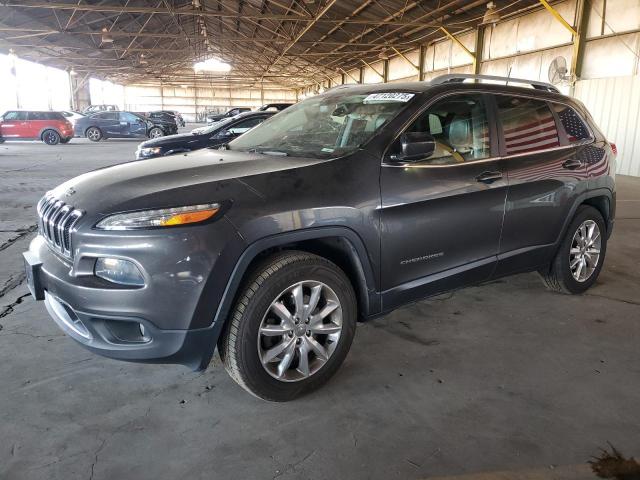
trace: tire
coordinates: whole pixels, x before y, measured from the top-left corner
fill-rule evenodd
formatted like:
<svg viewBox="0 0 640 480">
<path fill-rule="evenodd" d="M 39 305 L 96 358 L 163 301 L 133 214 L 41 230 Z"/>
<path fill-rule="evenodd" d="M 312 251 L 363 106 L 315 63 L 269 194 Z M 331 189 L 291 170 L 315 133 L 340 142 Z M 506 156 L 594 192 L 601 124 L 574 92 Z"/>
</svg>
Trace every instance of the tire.
<svg viewBox="0 0 640 480">
<path fill-rule="evenodd" d="M 96 142 L 100 141 L 103 137 L 103 135 L 101 131 L 98 127 L 91 127 L 86 130 L 85 135 L 88 139 L 94 142 Z"/>
<path fill-rule="evenodd" d="M 44 143 L 48 145 L 56 145 L 60 143 L 61 139 L 60 135 L 54 130 L 48 129 L 50 130 L 46 130 L 42 133 L 41 138 Z"/>
<path fill-rule="evenodd" d="M 600 212 L 592 206 L 582 205 L 577 210 L 575 216 L 571 222 L 555 256 L 548 268 L 539 272 L 547 288 L 558 293 L 569 294 L 581 294 L 593 285 L 597 279 L 604 263 L 607 244 L 606 224 Z M 588 240 L 584 246 L 579 243 L 581 234 L 579 230 L 584 226 L 584 232 L 588 235 L 592 225 L 596 226 L 593 233 L 594 240 L 590 249 Z M 582 256 L 586 262 L 582 268 L 578 259 Z M 594 263 L 595 251 L 600 251 Z M 588 255 L 579 252 L 584 249 Z M 575 267 L 571 266 L 578 261 Z M 575 278 L 577 273 L 579 278 Z"/>
<path fill-rule="evenodd" d="M 285 251 L 266 258 L 252 271 L 240 291 L 235 306 L 218 343 L 219 354 L 228 373 L 239 385 L 258 398 L 276 402 L 288 401 L 319 387 L 331 378 L 346 358 L 355 334 L 357 311 L 356 297 L 352 285 L 342 270 L 326 259 L 309 253 L 298 251 Z M 300 315 L 300 320 L 285 334 L 262 334 L 268 328 L 283 329 L 286 321 L 279 315 L 275 315 L 272 306 L 276 303 L 287 309 L 290 316 L 287 321 L 295 320 L 296 311 L 293 294 L 289 295 L 289 289 L 300 287 L 305 294 L 298 305 L 306 307 L 311 300 L 309 285 L 320 288 L 314 316 Z M 274 362 L 262 363 L 274 350 L 285 343 L 292 345 L 274 358 Z M 328 332 L 337 331 L 332 335 L 315 334 L 319 331 Z M 278 378 L 278 367 L 284 368 L 283 374 Z M 301 362 L 303 349 L 308 362 Z M 322 312 L 331 311 L 326 317 L 321 317 Z M 288 355 L 290 361 L 284 367 Z M 288 298 L 291 304 L 285 306 Z M 302 321 L 308 317 L 310 322 Z M 322 357 L 317 351 L 324 352 Z"/>
<path fill-rule="evenodd" d="M 150 130 L 148 135 L 150 139 L 158 138 L 162 136 L 164 136 L 164 132 L 161 128 L 155 127 Z"/>
</svg>

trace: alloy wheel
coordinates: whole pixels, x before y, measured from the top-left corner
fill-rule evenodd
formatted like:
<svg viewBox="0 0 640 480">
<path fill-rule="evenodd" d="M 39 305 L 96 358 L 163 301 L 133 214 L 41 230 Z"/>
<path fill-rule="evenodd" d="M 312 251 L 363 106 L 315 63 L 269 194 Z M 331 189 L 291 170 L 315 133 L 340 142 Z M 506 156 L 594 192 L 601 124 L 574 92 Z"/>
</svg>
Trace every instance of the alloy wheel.
<svg viewBox="0 0 640 480">
<path fill-rule="evenodd" d="M 273 377 L 280 381 L 291 382 L 303 380 L 318 372 L 327 362 L 335 350 L 342 332 L 342 308 L 337 295 L 329 286 L 321 282 L 308 280 L 297 283 L 287 288 L 271 303 L 260 324 L 258 335 L 258 354 L 264 369 Z"/>
<path fill-rule="evenodd" d="M 157 128 L 153 128 L 149 133 L 149 137 L 153 139 L 154 138 L 158 138 L 162 136 L 163 136 L 163 132 L 159 129 Z"/>
<path fill-rule="evenodd" d="M 90 140 L 94 141 L 98 141 L 99 140 L 101 135 L 99 130 L 95 128 L 90 128 L 87 132 L 87 136 Z"/>
<path fill-rule="evenodd" d="M 595 221 L 589 219 L 582 222 L 574 234 L 570 249 L 570 268 L 573 278 L 579 282 L 584 282 L 589 279 L 598 266 L 602 242 L 601 233 L 597 224 Z"/>
</svg>

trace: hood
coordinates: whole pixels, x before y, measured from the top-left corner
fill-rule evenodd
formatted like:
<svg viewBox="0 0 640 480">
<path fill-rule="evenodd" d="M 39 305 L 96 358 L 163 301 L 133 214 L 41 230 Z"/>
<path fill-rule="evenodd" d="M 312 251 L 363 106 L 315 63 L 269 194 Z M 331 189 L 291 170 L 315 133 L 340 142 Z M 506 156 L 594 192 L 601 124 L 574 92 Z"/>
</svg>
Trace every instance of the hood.
<svg viewBox="0 0 640 480">
<path fill-rule="evenodd" d="M 233 193 L 244 192 L 248 178 L 274 172 L 295 169 L 331 160 L 294 157 L 280 157 L 254 153 L 214 150 L 205 149 L 188 154 L 155 158 L 108 167 L 84 174 L 62 184 L 53 190 L 53 194 L 67 203 L 86 212 L 85 220 L 94 222 L 103 215 L 126 211 L 191 205 L 232 200 Z"/>
<path fill-rule="evenodd" d="M 160 147 L 171 147 L 175 145 L 188 146 L 192 142 L 198 143 L 202 141 L 203 138 L 207 138 L 207 135 L 196 135 L 189 133 L 183 133 L 181 134 L 177 134 L 160 137 L 143 142 L 139 146 L 139 148 Z"/>
</svg>

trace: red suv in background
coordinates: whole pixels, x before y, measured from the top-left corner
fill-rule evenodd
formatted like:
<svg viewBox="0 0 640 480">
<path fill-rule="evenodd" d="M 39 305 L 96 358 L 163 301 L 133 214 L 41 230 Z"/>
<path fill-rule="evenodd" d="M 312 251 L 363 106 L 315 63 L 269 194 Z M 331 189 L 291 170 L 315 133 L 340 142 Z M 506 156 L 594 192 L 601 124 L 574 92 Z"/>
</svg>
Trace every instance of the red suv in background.
<svg viewBox="0 0 640 480">
<path fill-rule="evenodd" d="M 74 135 L 73 125 L 59 112 L 47 111 L 36 111 L 12 110 L 4 113 L 0 119 L 0 139 L 4 140 L 21 139 L 39 139 L 49 145 L 55 145 L 59 143 L 68 143 Z"/>
</svg>

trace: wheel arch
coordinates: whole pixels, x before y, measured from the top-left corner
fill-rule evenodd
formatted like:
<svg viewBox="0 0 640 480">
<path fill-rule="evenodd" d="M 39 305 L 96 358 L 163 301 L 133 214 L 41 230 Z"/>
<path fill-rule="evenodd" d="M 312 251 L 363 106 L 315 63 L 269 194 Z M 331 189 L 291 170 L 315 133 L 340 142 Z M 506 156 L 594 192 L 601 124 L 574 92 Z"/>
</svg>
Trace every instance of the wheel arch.
<svg viewBox="0 0 640 480">
<path fill-rule="evenodd" d="M 376 294 L 377 288 L 374 272 L 366 247 L 360 237 L 352 230 L 346 227 L 320 227 L 273 235 L 256 241 L 246 248 L 239 259 L 228 283 L 216 316 L 217 321 L 224 312 L 223 305 L 231 296 L 235 300 L 236 293 L 243 281 L 257 263 L 267 256 L 279 251 L 288 250 L 299 250 L 315 254 L 330 260 L 342 269 L 352 283 L 357 296 L 359 311 L 365 316 L 374 313 L 378 313 L 379 307 Z"/>
<path fill-rule="evenodd" d="M 298 250 L 316 254 L 336 263 L 345 273 L 353 285 L 357 297 L 359 316 L 363 317 L 378 314 L 381 310 L 380 296 L 377 291 L 377 282 L 372 263 L 364 243 L 357 233 L 347 227 L 318 227 L 273 235 L 258 240 L 250 244 L 240 256 L 229 278 L 215 314 L 210 330 L 209 350 L 203 357 L 197 370 L 206 368 L 214 352 L 219 337 L 232 309 L 244 281 L 257 263 L 270 254 L 285 250 Z"/>
<path fill-rule="evenodd" d="M 586 192 L 577 198 L 565 220 L 561 231 L 555 243 L 554 255 L 566 234 L 567 230 L 579 207 L 583 205 L 591 206 L 597 209 L 602 215 L 605 221 L 607 232 L 607 236 L 610 236 L 613 224 L 613 217 L 615 213 L 615 194 L 609 188 L 598 188 Z"/>
<path fill-rule="evenodd" d="M 43 140 L 44 133 L 49 130 L 55 131 L 62 139 L 63 137 L 62 133 L 55 127 L 53 126 L 46 126 L 48 127 L 43 127 L 40 131 L 38 137 L 41 140 Z"/>
</svg>

